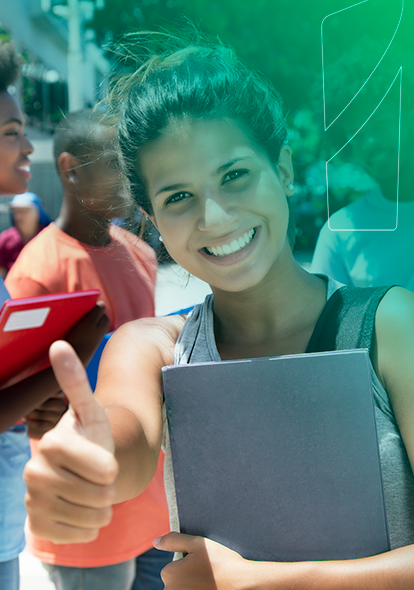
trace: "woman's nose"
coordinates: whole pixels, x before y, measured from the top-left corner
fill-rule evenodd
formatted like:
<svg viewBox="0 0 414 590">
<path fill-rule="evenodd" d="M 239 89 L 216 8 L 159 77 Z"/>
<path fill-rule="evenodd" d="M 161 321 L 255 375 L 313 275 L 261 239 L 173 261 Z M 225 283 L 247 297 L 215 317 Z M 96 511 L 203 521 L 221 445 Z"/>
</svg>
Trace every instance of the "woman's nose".
<svg viewBox="0 0 414 590">
<path fill-rule="evenodd" d="M 210 230 L 217 226 L 226 226 L 232 223 L 236 220 L 237 214 L 236 210 L 233 208 L 225 208 L 216 200 L 208 197 L 205 202 L 204 211 L 204 215 L 201 220 L 200 218 L 199 229 L 206 231 Z"/>
<path fill-rule="evenodd" d="M 21 152 L 26 154 L 28 155 L 34 152 L 34 148 L 32 144 L 29 139 L 25 136 L 24 135 L 22 145 Z"/>
</svg>

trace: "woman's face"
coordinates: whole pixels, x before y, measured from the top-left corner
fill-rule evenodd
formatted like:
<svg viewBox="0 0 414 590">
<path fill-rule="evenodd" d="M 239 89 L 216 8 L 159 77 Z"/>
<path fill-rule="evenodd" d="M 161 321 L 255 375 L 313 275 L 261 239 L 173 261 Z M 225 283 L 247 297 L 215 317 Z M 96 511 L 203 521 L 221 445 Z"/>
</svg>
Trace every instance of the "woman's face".
<svg viewBox="0 0 414 590">
<path fill-rule="evenodd" d="M 30 163 L 28 156 L 33 152 L 33 148 L 30 142 L 24 135 L 24 117 L 15 99 L 8 93 L 4 91 L 0 93 L 0 195 L 12 195 L 26 192 L 28 188 L 28 181 L 31 177 L 30 170 Z"/>
<path fill-rule="evenodd" d="M 173 124 L 165 134 L 146 149 L 139 161 L 139 168 L 145 181 L 154 212 L 154 221 L 171 256 L 186 270 L 217 288 L 227 291 L 242 291 L 259 283 L 268 273 L 277 260 L 282 249 L 289 248 L 286 236 L 289 214 L 285 194 L 292 194 L 287 187 L 293 181 L 289 148 L 284 147 L 277 165 L 273 166 L 267 155 L 251 142 L 248 136 L 235 122 L 226 119 L 204 120 L 187 119 Z"/>
</svg>

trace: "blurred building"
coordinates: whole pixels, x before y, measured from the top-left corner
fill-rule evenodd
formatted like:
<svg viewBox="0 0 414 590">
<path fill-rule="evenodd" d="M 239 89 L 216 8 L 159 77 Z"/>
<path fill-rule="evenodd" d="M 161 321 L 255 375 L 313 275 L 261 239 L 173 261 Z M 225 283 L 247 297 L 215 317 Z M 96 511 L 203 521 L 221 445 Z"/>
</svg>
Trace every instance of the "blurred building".
<svg viewBox="0 0 414 590">
<path fill-rule="evenodd" d="M 11 89 L 22 104 L 27 118 L 28 136 L 34 144 L 35 152 L 31 158 L 33 178 L 30 183 L 30 189 L 41 197 L 49 214 L 55 218 L 60 208 L 61 198 L 61 187 L 53 164 L 51 146 L 53 129 L 63 114 L 69 110 L 69 99 L 74 86 L 78 97 L 75 108 L 93 106 L 102 96 L 105 78 L 110 66 L 101 49 L 95 44 L 93 31 L 87 28 L 87 22 L 92 19 L 94 10 L 103 7 L 103 0 L 0 0 L 0 40 L 13 40 L 19 53 L 23 55 L 25 62 L 22 68 L 22 79 L 17 87 Z M 9 220 L 4 199 L 0 205 L 0 230 L 8 226 Z M 75 22 L 71 10 L 77 12 Z"/>
</svg>

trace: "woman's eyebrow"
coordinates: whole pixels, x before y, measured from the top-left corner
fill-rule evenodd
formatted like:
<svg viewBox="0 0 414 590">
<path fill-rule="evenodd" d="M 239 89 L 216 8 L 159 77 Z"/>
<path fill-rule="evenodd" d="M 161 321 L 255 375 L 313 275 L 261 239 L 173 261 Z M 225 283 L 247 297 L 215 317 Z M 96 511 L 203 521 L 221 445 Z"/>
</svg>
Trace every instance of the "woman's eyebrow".
<svg viewBox="0 0 414 590">
<path fill-rule="evenodd" d="M 233 159 L 219 167 L 216 172 L 215 174 L 218 175 L 225 171 L 233 165 L 239 161 L 247 159 L 253 159 L 249 156 L 242 156 Z"/>
<path fill-rule="evenodd" d="M 3 126 L 7 125 L 11 123 L 16 123 L 21 126 L 23 126 L 23 122 L 19 119 L 12 117 L 5 121 L 6 122 L 1 123 L 1 126 Z"/>
<path fill-rule="evenodd" d="M 159 190 L 154 196 L 155 197 L 159 195 L 160 193 L 164 192 L 168 192 L 181 189 L 186 188 L 190 185 L 189 184 L 179 183 L 180 184 L 176 184 L 164 187 Z"/>
</svg>

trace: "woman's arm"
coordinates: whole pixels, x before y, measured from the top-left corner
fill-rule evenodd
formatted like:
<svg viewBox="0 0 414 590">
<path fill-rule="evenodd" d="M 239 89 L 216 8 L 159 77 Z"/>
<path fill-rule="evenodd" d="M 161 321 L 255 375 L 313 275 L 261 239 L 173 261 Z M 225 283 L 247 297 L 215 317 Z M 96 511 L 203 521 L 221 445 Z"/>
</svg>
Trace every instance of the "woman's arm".
<svg viewBox="0 0 414 590">
<path fill-rule="evenodd" d="M 122 326 L 111 338 L 105 349 L 100 366 L 97 387 L 93 397 L 84 371 L 76 356 L 65 343 L 55 343 L 51 350 L 52 365 L 62 389 L 70 400 L 71 408 L 54 428 L 42 438 L 36 456 L 30 460 L 25 469 L 25 480 L 27 485 L 26 506 L 28 511 L 30 528 L 38 537 L 48 539 L 56 543 L 88 542 L 97 538 L 100 528 L 110 523 L 113 503 L 133 497 L 142 492 L 151 480 L 156 469 L 162 436 L 161 408 L 162 404 L 161 366 L 173 363 L 173 349 L 183 323 L 182 317 L 138 320 Z M 101 402 L 107 407 L 104 411 Z"/>
<path fill-rule="evenodd" d="M 170 533 L 153 544 L 159 549 L 187 553 L 183 559 L 170 563 L 162 570 L 161 575 L 165 585 L 165 590 L 240 590 L 412 590 L 414 586 L 414 546 L 412 545 L 373 557 L 343 561 L 301 562 L 285 563 L 249 561 L 227 548 L 208 539 L 174 533 Z"/>
<path fill-rule="evenodd" d="M 30 413 L 44 402 L 59 392 L 60 388 L 53 373 L 52 367 L 0 391 L 0 432 L 5 430 Z M 96 307 L 81 320 L 70 332 L 67 337 L 67 341 L 74 347 L 84 364 L 88 363 L 109 327 L 108 319 L 105 315 L 104 307 L 100 305 Z"/>
<path fill-rule="evenodd" d="M 125 324 L 112 336 L 104 350 L 99 370 L 95 396 L 103 405 L 110 423 L 115 443 L 116 455 L 120 470 L 116 485 L 116 501 L 119 502 L 136 496 L 142 492 L 151 481 L 157 467 L 162 437 L 162 408 L 163 400 L 162 377 L 161 367 L 174 363 L 174 347 L 184 322 L 183 317 L 172 316 L 164 318 L 148 318 Z"/>
<path fill-rule="evenodd" d="M 374 365 L 377 373 L 389 396 L 412 468 L 414 470 L 414 333 L 414 293 L 399 287 L 395 287 L 388 292 L 380 303 L 376 316 L 376 321 L 374 347 Z"/>
</svg>

